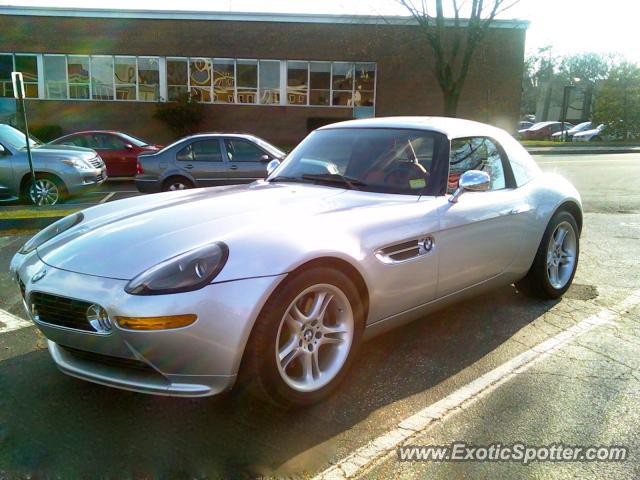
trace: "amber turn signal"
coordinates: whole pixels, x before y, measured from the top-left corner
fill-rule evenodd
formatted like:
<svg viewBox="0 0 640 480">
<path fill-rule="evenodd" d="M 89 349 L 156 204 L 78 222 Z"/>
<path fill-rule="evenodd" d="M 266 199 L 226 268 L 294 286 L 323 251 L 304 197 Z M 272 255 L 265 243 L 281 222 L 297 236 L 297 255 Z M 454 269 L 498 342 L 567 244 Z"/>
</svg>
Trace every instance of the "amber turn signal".
<svg viewBox="0 0 640 480">
<path fill-rule="evenodd" d="M 195 314 L 185 314 L 181 315 L 166 316 L 152 317 L 127 317 L 117 316 L 115 318 L 119 326 L 126 329 L 137 330 L 156 330 L 173 329 L 183 327 L 190 325 L 196 321 L 197 317 Z"/>
</svg>

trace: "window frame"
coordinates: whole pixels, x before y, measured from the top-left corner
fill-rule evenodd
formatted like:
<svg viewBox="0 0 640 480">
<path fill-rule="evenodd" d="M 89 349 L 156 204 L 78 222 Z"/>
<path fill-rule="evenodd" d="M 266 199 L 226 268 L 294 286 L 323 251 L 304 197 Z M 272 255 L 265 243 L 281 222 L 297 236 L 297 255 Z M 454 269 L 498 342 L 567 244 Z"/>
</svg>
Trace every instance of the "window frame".
<svg viewBox="0 0 640 480">
<path fill-rule="evenodd" d="M 496 148 L 500 156 L 505 182 L 505 187 L 498 189 L 488 190 L 485 192 L 496 192 L 515 189 L 518 188 L 510 163 L 509 158 L 505 150 L 502 146 L 500 142 L 493 137 L 486 135 L 473 135 L 471 136 L 467 136 L 451 138 L 449 144 L 448 164 L 445 191 L 448 191 L 448 182 L 451 166 L 451 161 L 452 145 L 454 141 L 466 140 L 470 140 L 479 138 L 484 140 L 488 140 L 492 142 Z"/>
<path fill-rule="evenodd" d="M 275 157 L 256 143 L 248 139 L 243 138 L 239 137 L 225 137 L 220 139 L 223 147 L 223 155 L 226 162 L 230 163 L 240 163 L 240 164 L 256 162 L 261 162 L 261 160 L 242 161 L 234 160 L 229 156 L 229 151 L 227 147 L 227 142 L 232 141 L 242 142 L 247 143 L 252 145 L 263 153 L 263 155 L 268 155 L 271 160 Z"/>
<path fill-rule="evenodd" d="M 206 164 L 224 164 L 228 163 L 226 157 L 226 149 L 224 149 L 224 145 L 220 138 L 201 138 L 199 139 L 195 139 L 191 141 L 177 150 L 174 157 L 176 162 L 198 162 Z M 217 142 L 220 154 L 220 161 L 214 161 L 198 160 L 195 158 L 194 145 L 203 142 Z M 182 160 L 178 158 L 179 153 L 189 148 L 191 159 L 189 160 Z"/>
</svg>

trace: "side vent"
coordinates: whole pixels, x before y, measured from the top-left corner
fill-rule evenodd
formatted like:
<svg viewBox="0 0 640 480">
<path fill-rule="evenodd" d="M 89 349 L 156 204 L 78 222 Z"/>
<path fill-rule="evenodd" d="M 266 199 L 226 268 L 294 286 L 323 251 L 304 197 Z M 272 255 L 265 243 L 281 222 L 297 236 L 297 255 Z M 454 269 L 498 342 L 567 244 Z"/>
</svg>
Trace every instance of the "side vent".
<svg viewBox="0 0 640 480">
<path fill-rule="evenodd" d="M 421 237 L 421 238 L 408 241 L 379 249 L 375 254 L 377 259 L 383 263 L 388 264 L 394 264 L 409 261 L 421 257 L 430 253 L 434 247 L 434 240 L 432 236 Z"/>
</svg>

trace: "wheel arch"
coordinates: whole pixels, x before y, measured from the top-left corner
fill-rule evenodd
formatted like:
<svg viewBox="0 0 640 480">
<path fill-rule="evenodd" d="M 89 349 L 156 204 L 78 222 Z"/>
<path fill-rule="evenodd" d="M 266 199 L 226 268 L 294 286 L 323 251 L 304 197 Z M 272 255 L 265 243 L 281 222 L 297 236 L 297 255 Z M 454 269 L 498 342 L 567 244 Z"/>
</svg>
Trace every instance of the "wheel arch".
<svg viewBox="0 0 640 480">
<path fill-rule="evenodd" d="M 247 350 L 253 332 L 257 321 L 269 300 L 282 285 L 285 282 L 294 274 L 300 272 L 316 267 L 325 267 L 334 268 L 342 273 L 354 283 L 362 302 L 362 309 L 363 321 L 365 325 L 369 310 L 369 289 L 362 275 L 358 269 L 346 260 L 337 257 L 329 256 L 321 256 L 308 261 L 299 265 L 287 273 L 271 290 L 268 296 L 263 300 L 251 325 L 247 332 L 242 349 L 242 353 L 238 359 L 236 369 L 240 383 L 244 383 L 244 379 L 240 379 L 246 362 Z"/>
<path fill-rule="evenodd" d="M 40 176 L 48 176 L 55 177 L 60 183 L 65 192 L 69 191 L 68 190 L 66 184 L 61 176 L 54 172 L 43 170 L 37 170 L 34 172 L 37 179 L 39 175 Z M 31 172 L 26 172 L 22 177 L 19 184 L 20 190 L 20 195 L 24 192 L 28 182 L 31 181 Z"/>
<path fill-rule="evenodd" d="M 572 200 L 564 200 L 556 209 L 551 217 L 552 218 L 556 213 L 561 211 L 565 211 L 569 213 L 573 216 L 576 221 L 578 228 L 578 235 L 580 235 L 582 230 L 583 222 L 583 213 L 581 208 L 578 203 Z"/>
</svg>

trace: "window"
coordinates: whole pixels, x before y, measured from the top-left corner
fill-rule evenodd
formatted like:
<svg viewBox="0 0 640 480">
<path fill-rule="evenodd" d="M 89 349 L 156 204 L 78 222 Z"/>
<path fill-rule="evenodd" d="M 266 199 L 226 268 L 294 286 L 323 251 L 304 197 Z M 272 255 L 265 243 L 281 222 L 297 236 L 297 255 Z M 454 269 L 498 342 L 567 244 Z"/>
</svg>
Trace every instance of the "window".
<svg viewBox="0 0 640 480">
<path fill-rule="evenodd" d="M 173 59 L 167 59 L 166 63 L 167 77 L 167 95 L 169 101 L 175 101 L 182 96 L 188 93 L 188 64 L 187 59 L 171 58 Z"/>
<path fill-rule="evenodd" d="M 212 64 L 210 59 L 206 58 L 192 58 L 189 62 L 189 70 L 190 92 L 191 98 L 200 102 L 206 102 L 208 103 L 212 101 Z"/>
<path fill-rule="evenodd" d="M 258 68 L 257 61 L 251 60 L 237 60 L 237 83 L 238 87 L 237 92 L 237 97 L 238 103 L 254 104 L 257 100 L 257 88 Z"/>
<path fill-rule="evenodd" d="M 44 75 L 45 97 L 51 99 L 67 99 L 67 75 L 66 58 L 62 55 L 45 55 L 43 60 L 44 62 Z"/>
<path fill-rule="evenodd" d="M 68 56 L 67 61 L 67 68 L 69 87 L 69 98 L 74 99 L 90 99 L 90 64 L 88 56 Z"/>
<path fill-rule="evenodd" d="M 0 97 L 13 97 L 13 90 L 12 86 L 11 73 L 13 70 L 13 55 L 2 54 L 0 57 Z"/>
<path fill-rule="evenodd" d="M 101 150 L 125 150 L 125 145 L 124 141 L 117 137 L 113 135 L 103 134 L 89 134 L 88 137 L 88 144 L 89 148 Z"/>
<path fill-rule="evenodd" d="M 259 162 L 264 155 L 266 155 L 264 151 L 252 143 L 245 140 L 235 139 L 227 139 L 224 141 L 228 157 L 230 162 Z"/>
<path fill-rule="evenodd" d="M 38 81 L 38 76 L 37 55 L 29 55 L 15 54 L 15 71 L 22 71 L 26 98 L 39 98 Z"/>
<path fill-rule="evenodd" d="M 179 161 L 219 162 L 223 162 L 220 147 L 220 142 L 217 140 L 209 140 L 197 141 L 185 147 L 177 153 L 176 158 Z"/>
<path fill-rule="evenodd" d="M 374 105 L 375 66 L 375 64 L 365 63 L 355 64 L 355 88 L 353 102 L 356 107 L 369 107 Z"/>
<path fill-rule="evenodd" d="M 115 91 L 115 98 L 118 100 L 137 100 L 137 63 L 135 57 L 115 57 L 114 69 Z"/>
<path fill-rule="evenodd" d="M 308 89 L 308 80 L 309 74 L 307 62 L 293 61 L 289 61 L 287 64 L 287 103 L 293 105 L 307 105 Z"/>
<path fill-rule="evenodd" d="M 138 98 L 143 101 L 159 101 L 159 59 L 151 57 L 138 57 L 138 81 L 139 85 Z"/>
<path fill-rule="evenodd" d="M 331 93 L 331 64 L 328 62 L 311 62 L 310 67 L 310 105 L 330 105 Z"/>
<path fill-rule="evenodd" d="M 213 79 L 214 101 L 220 103 L 235 103 L 235 61 L 227 59 L 214 59 L 213 64 Z"/>
<path fill-rule="evenodd" d="M 333 98 L 332 105 L 347 106 L 352 106 L 353 82 L 353 63 L 334 62 L 332 66 L 332 76 Z"/>
<path fill-rule="evenodd" d="M 458 187 L 458 182 L 461 175 L 467 171 L 472 170 L 480 170 L 488 173 L 491 180 L 489 190 L 497 190 L 505 188 L 505 176 L 502 161 L 502 157 L 500 151 L 494 142 L 487 138 L 476 137 L 474 138 L 454 139 L 451 143 L 451 150 L 450 165 L 448 181 L 448 192 L 451 193 Z"/>
<path fill-rule="evenodd" d="M 114 74 L 113 63 L 113 57 L 92 56 L 91 59 L 91 72 L 92 94 L 92 98 L 98 100 L 114 100 L 114 91 L 113 78 Z"/>
<path fill-rule="evenodd" d="M 89 145 L 87 135 L 77 135 L 63 140 L 60 144 L 65 145 L 79 146 L 80 147 L 91 148 Z"/>
<path fill-rule="evenodd" d="M 260 88 L 259 103 L 264 104 L 280 104 L 280 61 L 263 61 L 265 60 L 259 62 Z"/>
</svg>

